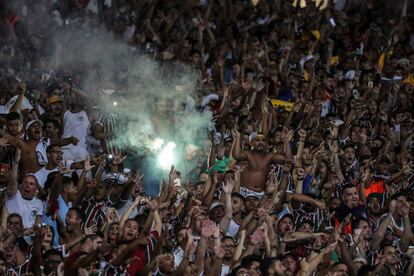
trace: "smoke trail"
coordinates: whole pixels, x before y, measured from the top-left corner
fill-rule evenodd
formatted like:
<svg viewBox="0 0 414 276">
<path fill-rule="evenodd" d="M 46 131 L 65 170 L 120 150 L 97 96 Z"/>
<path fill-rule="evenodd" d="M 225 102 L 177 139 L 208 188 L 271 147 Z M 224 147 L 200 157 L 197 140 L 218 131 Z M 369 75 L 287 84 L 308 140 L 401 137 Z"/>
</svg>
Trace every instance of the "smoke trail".
<svg viewBox="0 0 414 276">
<path fill-rule="evenodd" d="M 121 134 L 116 135 L 115 144 L 121 148 L 128 148 L 139 155 L 145 155 L 150 151 L 154 138 L 159 137 L 167 141 L 174 141 L 177 145 L 177 149 L 185 149 L 188 144 L 199 145 L 201 140 L 205 138 L 208 130 L 212 128 L 212 118 L 210 113 L 200 113 L 188 108 L 187 101 L 197 101 L 202 95 L 197 94 L 196 84 L 197 77 L 187 68 L 180 70 L 166 68 L 163 64 L 153 60 L 151 56 L 142 53 L 137 49 L 115 38 L 113 34 L 96 24 L 96 20 L 85 18 L 64 19 L 45 1 L 39 1 L 36 5 L 36 14 L 30 19 L 34 26 L 42 26 L 43 36 L 47 38 L 47 42 L 51 49 L 47 56 L 49 68 L 56 72 L 73 71 L 77 73 L 72 77 L 74 83 L 90 95 L 94 105 L 98 105 L 103 109 L 117 114 L 125 124 Z M 117 92 L 108 97 L 99 92 L 103 89 L 112 89 Z"/>
</svg>

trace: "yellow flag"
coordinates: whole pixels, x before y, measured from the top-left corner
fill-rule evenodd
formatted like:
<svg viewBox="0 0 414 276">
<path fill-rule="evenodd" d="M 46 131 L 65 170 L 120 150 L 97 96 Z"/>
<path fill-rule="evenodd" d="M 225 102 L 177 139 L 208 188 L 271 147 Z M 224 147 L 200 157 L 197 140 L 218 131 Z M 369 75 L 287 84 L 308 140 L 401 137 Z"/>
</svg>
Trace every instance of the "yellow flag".
<svg viewBox="0 0 414 276">
<path fill-rule="evenodd" d="M 294 104 L 293 102 L 289 102 L 276 99 L 271 99 L 271 102 L 272 106 L 277 107 L 282 107 L 286 109 L 287 111 L 291 111 Z"/>
</svg>

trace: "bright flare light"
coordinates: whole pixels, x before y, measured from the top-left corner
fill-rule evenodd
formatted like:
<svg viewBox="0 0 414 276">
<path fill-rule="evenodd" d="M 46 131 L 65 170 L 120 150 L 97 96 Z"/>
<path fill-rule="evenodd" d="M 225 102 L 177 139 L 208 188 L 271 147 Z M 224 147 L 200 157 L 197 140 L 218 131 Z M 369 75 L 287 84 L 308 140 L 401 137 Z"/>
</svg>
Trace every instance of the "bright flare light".
<svg viewBox="0 0 414 276">
<path fill-rule="evenodd" d="M 168 171 L 173 164 L 174 160 L 174 149 L 176 148 L 176 144 L 173 142 L 169 142 L 158 155 L 158 163 L 161 168 Z"/>
</svg>

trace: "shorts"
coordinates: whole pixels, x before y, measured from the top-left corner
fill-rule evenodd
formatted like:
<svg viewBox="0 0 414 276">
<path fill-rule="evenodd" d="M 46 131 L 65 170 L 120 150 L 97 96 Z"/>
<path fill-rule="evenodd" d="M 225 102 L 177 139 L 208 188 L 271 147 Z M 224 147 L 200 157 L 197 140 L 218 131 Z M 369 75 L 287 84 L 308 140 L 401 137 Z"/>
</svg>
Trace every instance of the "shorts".
<svg viewBox="0 0 414 276">
<path fill-rule="evenodd" d="M 260 199 L 264 196 L 265 192 L 264 191 L 260 192 L 257 192 L 249 189 L 245 187 L 240 187 L 240 194 L 245 198 L 251 196 L 253 196 L 259 199 Z"/>
</svg>

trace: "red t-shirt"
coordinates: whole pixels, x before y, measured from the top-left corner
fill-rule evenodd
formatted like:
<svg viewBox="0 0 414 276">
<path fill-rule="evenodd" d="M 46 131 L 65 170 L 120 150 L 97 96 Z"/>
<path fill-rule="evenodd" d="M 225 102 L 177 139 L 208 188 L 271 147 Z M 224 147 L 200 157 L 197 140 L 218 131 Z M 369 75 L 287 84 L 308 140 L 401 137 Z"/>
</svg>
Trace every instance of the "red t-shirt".
<svg viewBox="0 0 414 276">
<path fill-rule="evenodd" d="M 154 231 L 150 232 L 150 238 L 147 245 L 145 246 L 141 246 L 141 245 L 134 251 L 133 256 L 133 261 L 129 264 L 127 269 L 128 275 L 136 275 L 137 272 L 141 269 L 145 267 L 151 260 L 153 256 L 156 245 L 156 243 L 159 237 L 159 235 L 157 231 Z"/>
<path fill-rule="evenodd" d="M 86 252 L 82 250 L 78 250 L 70 254 L 64 263 L 64 267 L 65 275 L 76 275 L 78 271 L 74 271 L 76 272 L 70 270 L 77 260 L 82 256 L 87 254 Z M 73 273 L 75 274 L 72 274 Z"/>
</svg>

